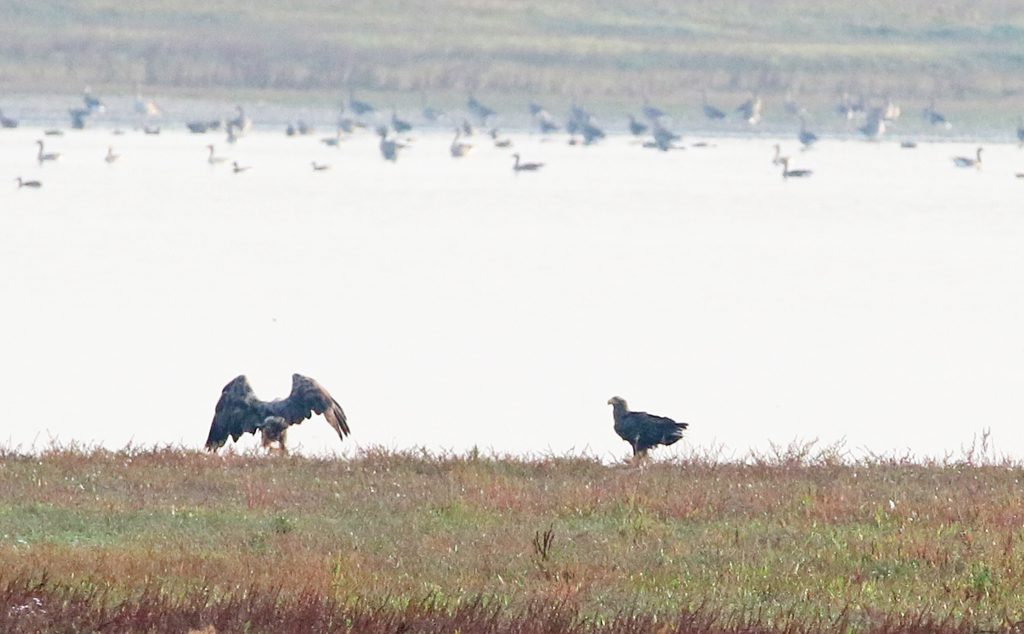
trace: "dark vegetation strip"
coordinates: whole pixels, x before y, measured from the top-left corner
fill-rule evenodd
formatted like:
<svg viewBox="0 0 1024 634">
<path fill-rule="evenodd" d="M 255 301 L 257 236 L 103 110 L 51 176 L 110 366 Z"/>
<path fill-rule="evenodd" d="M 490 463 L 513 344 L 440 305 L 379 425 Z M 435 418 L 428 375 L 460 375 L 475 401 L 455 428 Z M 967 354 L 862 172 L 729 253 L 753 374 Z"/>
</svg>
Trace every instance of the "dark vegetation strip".
<svg viewBox="0 0 1024 634">
<path fill-rule="evenodd" d="M 348 632 L 364 634 L 435 634 L 439 632 L 458 632 L 462 634 L 618 634 L 637 633 L 678 634 L 800 634 L 825 631 L 844 632 L 850 628 L 845 612 L 834 618 L 808 619 L 805 614 L 778 615 L 767 625 L 755 609 L 730 614 L 719 609 L 703 608 L 671 614 L 639 613 L 626 608 L 607 618 L 588 618 L 568 601 L 538 601 L 517 609 L 504 608 L 499 601 L 478 597 L 452 604 L 429 597 L 400 606 L 392 603 L 336 599 L 314 590 L 287 591 L 259 586 L 239 587 L 226 593 L 200 587 L 181 595 L 165 591 L 156 583 L 149 583 L 121 599 L 112 599 L 107 589 L 100 587 L 66 586 L 41 578 L 4 578 L 0 572 L 0 631 L 12 634 L 28 634 L 56 632 L 147 632 L 153 634 L 252 632 L 308 634 L 323 632 Z M 968 620 L 917 613 L 880 615 L 860 631 L 881 634 L 958 634 L 979 631 Z M 1022 624 L 1006 623 L 1006 631 L 1018 631 Z"/>
</svg>

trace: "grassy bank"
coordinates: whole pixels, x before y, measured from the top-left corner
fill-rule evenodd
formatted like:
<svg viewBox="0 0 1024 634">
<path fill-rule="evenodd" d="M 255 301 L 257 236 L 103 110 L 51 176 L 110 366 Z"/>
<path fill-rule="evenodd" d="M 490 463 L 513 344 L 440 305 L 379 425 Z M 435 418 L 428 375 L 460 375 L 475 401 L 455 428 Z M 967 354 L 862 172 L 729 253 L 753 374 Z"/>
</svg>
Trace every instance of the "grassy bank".
<svg viewBox="0 0 1024 634">
<path fill-rule="evenodd" d="M 702 88 L 733 97 L 751 89 L 778 96 L 791 89 L 808 102 L 834 99 L 840 86 L 877 95 L 888 92 L 905 99 L 978 100 L 1006 109 L 1024 94 L 1024 6 L 1007 0 L 907 0 L 894 7 L 890 2 L 762 2 L 758 0 L 620 3 L 597 0 L 497 2 L 478 0 L 389 0 L 336 3 L 319 0 L 301 0 L 284 5 L 267 0 L 245 3 L 151 0 L 129 3 L 101 0 L 23 2 L 0 0 L 0 84 L 7 90 L 60 90 L 87 84 L 127 92 L 136 81 L 164 90 L 251 89 L 274 91 L 340 91 L 346 85 L 374 93 L 429 93 L 434 98 L 476 91 L 498 100 L 527 94 L 547 98 L 577 96 L 585 100 L 693 99 Z"/>
<path fill-rule="evenodd" d="M 706 628 L 663 631 L 793 631 L 842 625 L 857 630 L 905 631 L 913 622 L 944 623 L 947 628 L 1005 627 L 1024 618 L 1024 468 L 1016 464 L 980 465 L 968 460 L 934 465 L 877 460 L 843 463 L 828 451 L 815 457 L 797 449 L 747 464 L 724 464 L 698 458 L 636 470 L 606 466 L 588 458 L 511 459 L 370 452 L 350 461 L 206 455 L 179 450 L 99 451 L 54 450 L 39 456 L 7 454 L 0 464 L 0 596 L 5 628 L 36 623 L 98 623 L 101 618 L 139 619 L 239 629 L 244 622 L 276 632 L 270 614 L 303 613 L 322 630 L 365 613 L 418 615 L 413 619 L 459 618 L 509 624 L 535 609 L 589 628 L 617 627 L 603 631 L 645 631 L 655 623 L 704 623 Z M 505 631 L 466 626 L 462 631 Z"/>
</svg>

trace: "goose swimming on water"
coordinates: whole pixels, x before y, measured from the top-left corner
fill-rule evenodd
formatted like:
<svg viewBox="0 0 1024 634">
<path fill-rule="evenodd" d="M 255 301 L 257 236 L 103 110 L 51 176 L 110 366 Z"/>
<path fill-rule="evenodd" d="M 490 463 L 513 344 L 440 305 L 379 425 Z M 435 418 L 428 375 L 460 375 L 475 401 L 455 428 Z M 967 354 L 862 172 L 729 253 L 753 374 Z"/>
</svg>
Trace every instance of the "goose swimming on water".
<svg viewBox="0 0 1024 634">
<path fill-rule="evenodd" d="M 525 171 L 538 171 L 545 166 L 545 163 L 531 162 L 522 163 L 520 160 L 520 155 L 517 153 L 513 155 L 515 161 L 512 169 L 516 172 Z"/>
<path fill-rule="evenodd" d="M 315 161 L 311 163 L 313 172 L 318 172 L 325 171 L 331 168 L 329 164 L 320 164 Z"/>
<path fill-rule="evenodd" d="M 44 144 L 42 140 L 37 140 L 36 143 L 38 147 L 37 158 L 38 165 L 43 165 L 46 161 L 54 162 L 60 159 L 61 155 L 60 153 L 50 152 L 44 152 Z"/>
<path fill-rule="evenodd" d="M 450 153 L 453 158 L 459 158 L 465 156 L 472 150 L 473 146 L 470 144 L 460 142 L 462 131 L 461 129 L 455 129 L 455 136 L 450 146 Z"/>
<path fill-rule="evenodd" d="M 965 168 L 980 168 L 982 164 L 982 154 L 983 148 L 979 146 L 976 150 L 975 158 L 972 158 L 960 156 L 953 157 L 952 159 L 956 167 Z"/>
<path fill-rule="evenodd" d="M 802 178 L 809 177 L 813 174 L 813 170 L 801 169 L 797 169 L 793 170 L 789 169 L 789 157 L 783 157 L 782 162 L 783 170 L 782 175 L 784 179 L 795 178 Z"/>
<path fill-rule="evenodd" d="M 42 184 L 39 180 L 24 180 L 20 177 L 15 178 L 17 185 L 19 189 L 25 187 L 38 189 L 41 188 Z"/>
<path fill-rule="evenodd" d="M 252 168 L 250 166 L 245 166 L 239 165 L 237 161 L 232 161 L 233 173 L 237 174 L 244 172 Z"/>
<path fill-rule="evenodd" d="M 806 129 L 806 122 L 804 117 L 800 117 L 801 125 L 798 135 L 798 139 L 805 149 L 809 148 L 819 140 L 818 135 Z"/>
<path fill-rule="evenodd" d="M 226 157 L 219 156 L 215 156 L 215 147 L 211 144 L 206 146 L 209 152 L 207 161 L 211 165 L 217 165 L 223 163 L 227 161 Z"/>
</svg>

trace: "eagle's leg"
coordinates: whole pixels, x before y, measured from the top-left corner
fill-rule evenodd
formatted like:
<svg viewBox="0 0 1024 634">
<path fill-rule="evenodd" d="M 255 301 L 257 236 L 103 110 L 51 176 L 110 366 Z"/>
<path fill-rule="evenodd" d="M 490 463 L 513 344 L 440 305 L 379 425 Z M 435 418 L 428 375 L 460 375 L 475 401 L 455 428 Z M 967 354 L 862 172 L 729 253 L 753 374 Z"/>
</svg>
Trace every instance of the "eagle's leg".
<svg viewBox="0 0 1024 634">
<path fill-rule="evenodd" d="M 278 442 L 280 453 L 287 456 L 288 452 L 286 445 L 286 441 L 287 429 L 283 429 L 278 438 Z"/>
<path fill-rule="evenodd" d="M 280 453 L 287 455 L 287 450 L 285 446 L 285 441 L 287 429 L 287 421 L 280 417 L 272 416 L 265 419 L 264 425 L 261 429 L 261 434 L 262 446 L 269 453 L 273 453 L 275 448 L 271 445 L 276 442 L 278 446 L 277 449 Z"/>
</svg>

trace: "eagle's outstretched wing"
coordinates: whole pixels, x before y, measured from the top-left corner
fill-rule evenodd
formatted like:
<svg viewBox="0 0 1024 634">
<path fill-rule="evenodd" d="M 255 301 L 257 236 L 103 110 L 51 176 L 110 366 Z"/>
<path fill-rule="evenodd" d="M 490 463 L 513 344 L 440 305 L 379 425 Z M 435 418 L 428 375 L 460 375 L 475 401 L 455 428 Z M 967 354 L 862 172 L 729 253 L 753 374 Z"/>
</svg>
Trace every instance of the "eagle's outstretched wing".
<svg viewBox="0 0 1024 634">
<path fill-rule="evenodd" d="M 345 414 L 339 404 L 321 385 L 311 378 L 293 373 L 291 393 L 287 398 L 273 404 L 277 410 L 277 414 L 283 417 L 291 424 L 298 423 L 311 417 L 313 413 L 322 414 L 342 440 L 350 433 Z"/>
<path fill-rule="evenodd" d="M 243 433 L 253 433 L 262 426 L 267 414 L 264 403 L 257 399 L 245 375 L 240 375 L 226 385 L 216 406 L 215 413 L 205 447 L 209 450 L 214 451 L 223 445 L 229 436 L 236 442 Z"/>
</svg>

